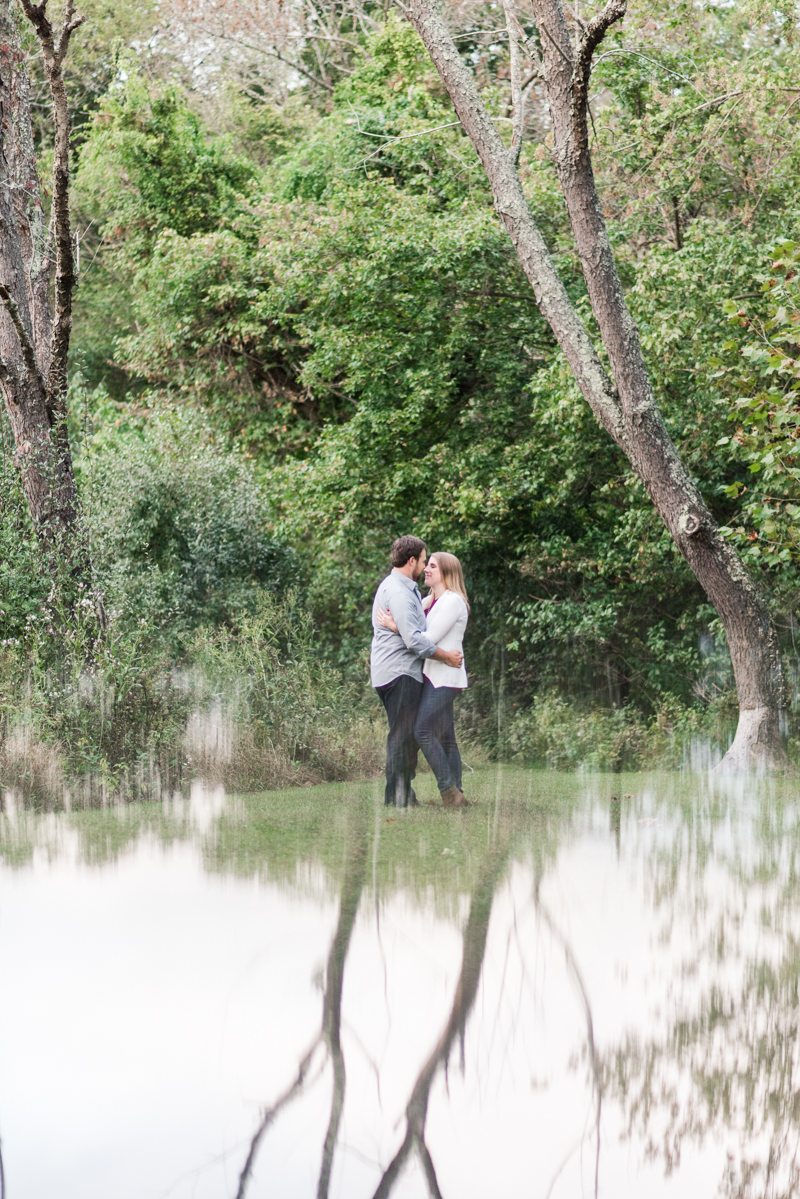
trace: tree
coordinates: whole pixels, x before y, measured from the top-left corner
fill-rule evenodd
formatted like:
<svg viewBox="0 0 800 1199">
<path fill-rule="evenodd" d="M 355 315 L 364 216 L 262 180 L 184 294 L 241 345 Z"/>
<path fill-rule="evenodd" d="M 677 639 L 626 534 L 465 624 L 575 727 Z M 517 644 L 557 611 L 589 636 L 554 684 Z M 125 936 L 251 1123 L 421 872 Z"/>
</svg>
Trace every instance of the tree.
<svg viewBox="0 0 800 1199">
<path fill-rule="evenodd" d="M 726 542 L 669 435 L 656 402 L 635 325 L 625 301 L 594 178 L 588 132 L 588 96 L 593 54 L 608 30 L 626 14 L 626 0 L 612 0 L 588 22 L 574 16 L 574 42 L 562 0 L 532 0 L 538 40 L 525 34 L 509 2 L 505 5 L 511 53 L 513 131 L 510 148 L 506 148 L 433 0 L 410 0 L 405 12 L 426 46 L 491 184 L 496 208 L 544 314 L 595 417 L 625 453 L 672 536 L 720 616 L 726 635 L 737 686 L 740 713 L 736 736 L 722 764 L 742 769 L 756 761 L 776 762 L 783 758 L 778 729 L 783 687 L 779 648 L 767 605 L 734 549 Z M 546 89 L 553 134 L 553 156 L 593 311 L 610 366 L 608 373 L 563 285 L 525 197 L 517 169 L 523 129 L 522 49 L 523 45 Z"/>
<path fill-rule="evenodd" d="M 352 62 L 363 37 L 379 28 L 381 12 L 362 0 L 335 0 L 331 3 L 307 4 L 302 0 L 218 0 L 213 4 L 200 4 L 186 0 L 169 0 L 159 7 L 171 30 L 188 49 L 196 79 L 198 70 L 208 78 L 213 74 L 227 79 L 255 101 L 274 100 L 285 102 L 300 81 L 318 103 L 333 94 L 337 82 L 352 72 Z"/>
<path fill-rule="evenodd" d="M 0 194 L 0 384 L 14 439 L 14 449 L 29 510 L 41 543 L 47 548 L 53 571 L 61 554 L 72 560 L 78 512 L 78 499 L 67 428 L 67 363 L 72 325 L 72 300 L 76 279 L 69 209 L 70 121 L 62 69 L 71 37 L 84 18 L 75 15 L 72 0 L 66 0 L 61 27 L 55 32 L 46 14 L 47 2 L 20 1 L 40 43 L 53 103 L 55 131 L 51 218 L 47 227 L 38 177 L 31 117 L 30 84 L 24 61 L 16 14 L 11 0 L 0 0 L 0 150 L 5 172 Z M 55 262 L 54 306 L 50 298 L 51 268 Z"/>
</svg>

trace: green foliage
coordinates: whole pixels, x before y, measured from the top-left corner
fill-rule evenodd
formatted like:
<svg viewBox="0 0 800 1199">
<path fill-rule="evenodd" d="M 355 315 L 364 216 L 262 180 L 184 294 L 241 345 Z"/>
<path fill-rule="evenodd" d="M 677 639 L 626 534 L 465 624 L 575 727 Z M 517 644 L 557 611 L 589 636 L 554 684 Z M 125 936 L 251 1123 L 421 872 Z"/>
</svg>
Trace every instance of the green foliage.
<svg viewBox="0 0 800 1199">
<path fill-rule="evenodd" d="M 681 0 L 676 4 L 638 4 L 629 9 L 627 21 L 611 30 L 596 58 L 593 76 L 595 87 L 606 88 L 609 101 L 596 116 L 596 158 L 604 202 L 628 245 L 619 248 L 647 252 L 654 243 L 666 242 L 679 249 L 685 232 L 699 216 L 733 220 L 747 234 L 750 227 L 764 226 L 791 202 L 800 156 L 793 92 L 797 69 L 797 48 L 784 39 L 772 21 L 755 28 L 747 5 L 696 4 Z"/>
<path fill-rule="evenodd" d="M 103 632 L 98 621 L 97 598 L 84 589 L 77 592 L 68 573 L 64 579 L 55 581 L 38 613 L 29 617 L 21 637 L 5 642 L 0 654 L 0 774 L 5 785 L 21 787 L 24 793 L 49 804 L 75 783 L 91 791 L 123 788 L 130 795 L 150 794 L 155 774 L 167 779 L 181 768 L 181 736 L 190 710 L 190 696 L 173 688 L 170 660 L 161 647 L 158 632 L 145 611 L 139 611 L 135 620 L 113 619 Z"/>
<path fill-rule="evenodd" d="M 289 592 L 280 600 L 262 591 L 255 612 L 243 615 L 233 627 L 203 632 L 195 644 L 195 656 L 212 685 L 216 685 L 239 727 L 247 728 L 253 751 L 244 769 L 251 773 L 260 755 L 275 764 L 284 756 L 301 778 L 344 779 L 374 767 L 376 745 L 369 717 L 358 700 L 358 690 L 322 657 L 313 617 L 301 604 L 296 593 Z"/>
<path fill-rule="evenodd" d="M 725 305 L 733 335 L 722 343 L 720 353 L 709 361 L 709 374 L 729 398 L 728 420 L 735 423 L 735 432 L 719 437 L 720 453 L 729 454 L 736 476 L 724 491 L 731 500 L 736 501 L 734 514 L 726 531 L 752 569 L 763 573 L 774 589 L 793 605 L 798 591 L 797 569 L 800 564 L 800 546 L 796 528 L 800 507 L 800 462 L 797 445 L 800 431 L 800 295 L 796 281 L 800 250 L 794 241 L 786 239 L 769 248 L 769 269 L 754 276 L 754 283 L 761 283 L 762 302 L 756 296 L 744 305 L 731 299 Z"/>
<path fill-rule="evenodd" d="M 284 199 L 314 201 L 330 199 L 354 177 L 390 179 L 405 191 L 424 196 L 441 206 L 479 197 L 485 204 L 490 200 L 487 184 L 471 146 L 465 144 L 450 104 L 425 49 L 410 25 L 391 13 L 384 26 L 369 39 L 359 53 L 354 72 L 336 88 L 333 113 L 318 123 L 318 128 L 279 165 L 274 177 Z"/>
<path fill-rule="evenodd" d="M 7 659 L 2 685 L 2 719 L 13 750 L 5 755 L 5 782 L 26 782 L 26 754 L 13 755 L 21 740 L 23 751 L 35 743 L 52 749 L 64 780 L 93 777 L 114 789 L 126 778 L 129 792 L 141 789 L 141 772 L 151 775 L 155 767 L 165 771 L 180 764 L 180 741 L 193 698 L 172 686 L 168 659 L 153 650 L 153 631 L 144 617 L 136 630 L 114 624 L 111 634 L 97 643 L 93 614 L 77 610 L 58 622 L 59 652 L 54 653 L 52 629 L 39 628 L 29 637 L 27 653 L 13 663 Z M 91 642 L 91 656 L 85 652 Z"/>
<path fill-rule="evenodd" d="M 467 647 L 473 725 L 491 741 L 500 694 L 521 707 L 550 690 L 631 713 L 647 730 L 669 694 L 688 711 L 725 703 L 730 677 L 720 625 L 625 459 L 594 421 L 544 323 L 491 203 L 484 173 L 411 26 L 390 16 L 361 46 L 323 113 L 306 102 L 301 87 L 282 108 L 226 93 L 224 122 L 203 128 L 178 90 L 120 77 L 101 106 L 78 162 L 76 195 L 108 236 L 83 284 L 85 368 L 91 387 L 102 378 L 113 395 L 148 386 L 184 408 L 202 406 L 212 435 L 244 450 L 262 477 L 263 534 L 296 551 L 325 654 L 354 680 L 369 633 L 369 600 L 394 536 L 412 530 L 463 559 L 474 608 Z M 753 399 L 722 371 L 725 300 L 749 296 L 748 320 L 772 320 L 756 282 L 765 244 L 796 231 L 794 188 L 800 143 L 792 88 L 799 55 L 770 22 L 757 28 L 741 6 L 633 4 L 624 31 L 613 30 L 596 56 L 593 154 L 609 228 L 667 426 L 718 520 L 771 582 L 776 612 L 790 609 L 795 589 L 790 506 L 773 534 L 774 502 L 755 487 L 774 481 L 767 443 L 742 493 L 743 445 L 725 448 L 730 403 Z M 110 498 L 111 557 L 142 581 L 142 562 L 151 562 L 154 611 L 174 610 L 179 625 L 230 619 L 246 592 L 247 571 L 237 565 L 208 585 L 184 586 L 197 572 L 174 535 L 125 500 L 135 533 L 118 533 Z M 520 173 L 540 225 L 592 337 L 597 337 L 550 156 L 547 124 L 534 93 Z M 475 69 L 499 130 L 508 135 L 505 48 L 474 31 L 458 44 Z M 151 484 L 156 508 L 183 511 L 192 504 L 162 483 Z M 126 459 L 109 496 L 146 472 Z M 91 417 L 101 427 L 112 413 L 98 392 Z M 201 523 L 213 521 L 210 498 L 198 500 Z"/>
<path fill-rule="evenodd" d="M 648 721 L 633 707 L 602 708 L 597 705 L 583 710 L 554 693 L 537 696 L 532 705 L 513 720 L 506 739 L 506 749 L 515 761 L 538 761 L 552 769 L 573 769 L 577 767 L 617 771 L 636 768 L 681 767 L 691 757 L 692 742 L 722 740 L 714 712 L 705 719 L 695 708 L 688 708 L 676 697 L 666 692 L 662 696 L 657 713 Z"/>
<path fill-rule="evenodd" d="M 12 459 L 8 445 L 0 442 L 0 583 L 0 645 L 11 648 L 25 640 L 31 625 L 41 614 L 49 592 L 49 582 L 46 574 L 40 567 L 40 553 L 21 486 L 19 471 Z"/>
<path fill-rule="evenodd" d="M 231 152 L 221 141 L 209 142 L 197 117 L 175 85 L 151 88 L 128 59 L 118 64 L 117 77 L 91 119 L 79 153 L 78 185 L 75 195 L 77 223 L 85 229 L 82 245 L 85 266 L 79 303 L 84 326 L 82 338 L 72 348 L 91 383 L 103 381 L 116 396 L 124 395 L 130 374 L 123 356 L 114 367 L 115 344 L 136 324 L 135 287 L 161 233 L 167 230 L 184 237 L 206 233 L 236 218 L 256 172 L 252 162 Z"/>
<path fill-rule="evenodd" d="M 120 430 L 104 425 L 83 444 L 79 467 L 94 567 L 106 593 L 112 619 L 136 629 L 140 614 L 164 630 L 173 643 L 202 623 L 219 623 L 252 606 L 259 588 L 281 589 L 297 575 L 293 557 L 267 533 L 263 494 L 243 453 L 222 448 L 212 430 L 197 416 L 168 410 L 154 412 Z"/>
<path fill-rule="evenodd" d="M 110 89 L 94 117 L 92 130 L 80 154 L 81 184 L 112 209 L 115 235 L 124 237 L 127 249 L 140 254 L 164 228 L 184 235 L 206 232 L 237 212 L 241 193 L 248 188 L 254 174 L 251 163 L 227 154 L 221 145 L 207 141 L 198 119 L 174 85 L 151 91 L 131 62 L 119 77 L 119 84 Z"/>
</svg>

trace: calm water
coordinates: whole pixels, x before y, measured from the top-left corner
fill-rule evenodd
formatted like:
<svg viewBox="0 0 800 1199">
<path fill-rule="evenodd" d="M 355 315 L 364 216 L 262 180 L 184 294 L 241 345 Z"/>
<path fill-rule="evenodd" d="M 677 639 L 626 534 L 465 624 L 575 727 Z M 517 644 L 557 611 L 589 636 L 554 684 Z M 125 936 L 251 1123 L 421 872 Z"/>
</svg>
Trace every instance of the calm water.
<svg viewBox="0 0 800 1199">
<path fill-rule="evenodd" d="M 386 812 L 373 783 L 235 798 L 196 784 L 189 800 L 43 815 L 23 810 L 7 792 L 0 824 L 0 1134 L 8 1199 L 198 1199 L 415 1196 L 471 1197 L 778 1196 L 800 1194 L 800 888 L 798 865 L 800 794 L 790 784 L 712 785 L 708 779 L 640 776 L 571 777 L 508 769 L 475 775 L 467 788 L 477 805 L 457 814 L 423 806 L 408 813 Z"/>
</svg>

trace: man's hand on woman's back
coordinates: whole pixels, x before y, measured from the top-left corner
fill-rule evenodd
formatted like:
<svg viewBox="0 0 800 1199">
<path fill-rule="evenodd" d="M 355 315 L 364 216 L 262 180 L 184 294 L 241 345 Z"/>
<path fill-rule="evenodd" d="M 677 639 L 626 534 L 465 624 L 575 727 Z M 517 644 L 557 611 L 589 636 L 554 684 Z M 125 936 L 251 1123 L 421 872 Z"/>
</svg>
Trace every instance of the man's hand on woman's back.
<svg viewBox="0 0 800 1199">
<path fill-rule="evenodd" d="M 460 668 L 463 661 L 463 653 L 458 650 L 449 651 L 438 648 L 432 658 L 432 660 L 442 662 L 447 665 L 454 668 Z"/>
</svg>

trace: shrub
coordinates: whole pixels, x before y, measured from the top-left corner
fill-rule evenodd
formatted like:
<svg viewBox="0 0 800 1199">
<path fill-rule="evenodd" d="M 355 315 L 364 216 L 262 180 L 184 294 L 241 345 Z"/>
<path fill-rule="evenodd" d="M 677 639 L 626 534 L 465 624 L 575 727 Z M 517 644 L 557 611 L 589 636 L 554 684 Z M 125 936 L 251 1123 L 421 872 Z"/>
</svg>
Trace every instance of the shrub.
<svg viewBox="0 0 800 1199">
<path fill-rule="evenodd" d="M 183 644 L 188 633 L 200 625 L 220 623 L 251 607 L 258 588 L 280 590 L 297 577 L 294 556 L 268 535 L 266 499 L 244 454 L 224 448 L 200 417 L 163 408 L 136 426 L 129 424 L 121 435 L 106 427 L 83 451 L 80 467 L 87 525 L 95 565 L 114 617 L 131 628 L 143 617 L 165 631 L 172 645 Z"/>
<path fill-rule="evenodd" d="M 0 711 L 4 736 L 0 745 L 0 764 L 4 784 L 19 786 L 26 795 L 48 802 L 59 801 L 76 782 L 91 793 L 159 794 L 165 773 L 171 776 L 182 767 L 181 740 L 191 706 L 191 697 L 173 686 L 168 659 L 158 650 L 152 629 L 144 618 L 136 631 L 113 624 L 104 638 L 99 638 L 91 604 L 59 613 L 58 637 L 46 626 L 31 625 L 25 649 L 6 653 L 0 662 Z"/>
<path fill-rule="evenodd" d="M 242 615 L 235 627 L 202 632 L 195 645 L 196 659 L 215 689 L 215 696 L 233 722 L 233 742 L 219 764 L 222 774 L 238 786 L 344 779 L 377 772 L 382 748 L 370 712 L 353 683 L 345 681 L 337 669 L 324 660 L 311 616 L 292 591 L 281 601 L 265 590 L 259 594 L 256 612 Z"/>
<path fill-rule="evenodd" d="M 506 738 L 506 749 L 515 760 L 543 763 L 553 769 L 566 769 L 584 766 L 599 770 L 681 765 L 690 742 L 699 738 L 724 737 L 724 729 L 716 727 L 718 714 L 711 711 L 705 716 L 695 709 L 686 707 L 675 696 L 665 695 L 656 715 L 648 720 L 634 707 L 604 708 L 593 706 L 582 710 L 554 692 L 535 698 L 531 707 L 514 716 Z"/>
<path fill-rule="evenodd" d="M 31 623 L 41 611 L 48 595 L 49 581 L 46 573 L 41 570 L 39 552 L 17 469 L 12 460 L 9 446 L 2 440 L 0 444 L 0 641 L 7 649 L 24 640 Z"/>
</svg>

